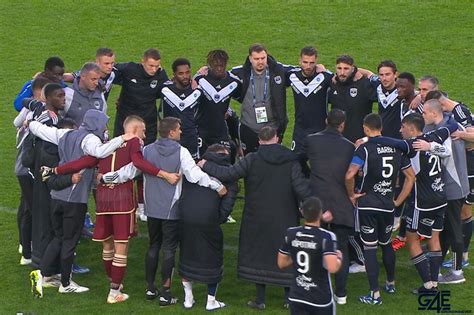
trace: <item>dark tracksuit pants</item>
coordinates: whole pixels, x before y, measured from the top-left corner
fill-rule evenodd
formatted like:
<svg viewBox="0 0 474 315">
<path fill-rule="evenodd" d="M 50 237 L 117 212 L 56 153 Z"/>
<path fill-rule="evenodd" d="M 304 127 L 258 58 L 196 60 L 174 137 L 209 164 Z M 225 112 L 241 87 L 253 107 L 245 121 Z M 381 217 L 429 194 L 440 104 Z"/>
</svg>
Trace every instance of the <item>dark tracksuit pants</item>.
<svg viewBox="0 0 474 315">
<path fill-rule="evenodd" d="M 350 259 L 349 258 L 349 236 L 353 234 L 353 228 L 347 226 L 335 224 L 330 224 L 326 227 L 336 235 L 337 239 L 338 249 L 343 253 L 343 258 L 342 265 L 340 269 L 335 275 L 335 282 L 336 288 L 335 292 L 338 297 L 343 297 L 347 295 L 347 291 L 346 290 Z"/>
<path fill-rule="evenodd" d="M 453 200 L 448 200 L 447 208 L 445 213 L 444 224 L 444 228 L 440 235 L 440 240 L 443 257 L 443 260 L 449 247 L 451 246 L 451 251 L 455 254 L 453 264 L 454 269 L 458 270 L 462 270 L 462 256 L 464 244 L 462 232 L 461 210 L 464 203 L 464 197 L 463 199 Z"/>
<path fill-rule="evenodd" d="M 87 209 L 87 204 L 67 202 L 60 200 L 51 199 L 52 208 L 51 219 L 54 233 L 54 237 L 48 245 L 41 261 L 41 271 L 44 276 L 49 276 L 53 275 L 48 271 L 56 262 L 59 255 L 60 260 L 61 282 L 64 287 L 69 285 L 76 247 L 79 241 L 81 234 Z"/>
<path fill-rule="evenodd" d="M 145 275 L 149 290 L 155 289 L 155 280 L 159 257 L 160 249 L 163 249 L 163 258 L 161 270 L 162 281 L 163 283 L 172 276 L 174 266 L 176 250 L 178 246 L 179 238 L 179 220 L 167 220 L 148 217 L 147 222 L 149 237 L 149 247 L 145 259 Z"/>
<path fill-rule="evenodd" d="M 33 197 L 33 178 L 29 175 L 23 175 L 21 176 L 17 176 L 21 191 L 21 199 L 17 215 L 17 219 L 19 230 L 19 239 L 22 246 L 22 256 L 27 259 L 31 259 L 32 253 L 31 243 L 32 241 L 32 215 L 31 213 Z"/>
</svg>

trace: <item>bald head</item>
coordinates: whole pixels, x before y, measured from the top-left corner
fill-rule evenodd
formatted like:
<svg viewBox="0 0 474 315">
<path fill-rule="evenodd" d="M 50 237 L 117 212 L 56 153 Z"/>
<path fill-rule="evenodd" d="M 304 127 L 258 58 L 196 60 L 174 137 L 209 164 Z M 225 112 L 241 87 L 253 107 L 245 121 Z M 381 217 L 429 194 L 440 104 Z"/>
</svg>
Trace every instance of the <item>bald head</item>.
<svg viewBox="0 0 474 315">
<path fill-rule="evenodd" d="M 443 111 L 441 103 L 437 100 L 436 99 L 432 99 L 424 103 L 423 108 L 423 117 L 425 121 L 426 124 L 438 124 L 443 118 Z"/>
</svg>

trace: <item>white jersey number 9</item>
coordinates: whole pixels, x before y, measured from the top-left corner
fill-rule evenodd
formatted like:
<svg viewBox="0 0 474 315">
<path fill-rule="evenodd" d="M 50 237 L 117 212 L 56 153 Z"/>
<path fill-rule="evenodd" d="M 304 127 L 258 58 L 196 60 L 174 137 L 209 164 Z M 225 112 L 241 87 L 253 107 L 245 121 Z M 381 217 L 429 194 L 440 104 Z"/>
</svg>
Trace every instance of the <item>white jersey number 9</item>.
<svg viewBox="0 0 474 315">
<path fill-rule="evenodd" d="M 296 256 L 297 260 L 297 263 L 300 268 L 297 269 L 298 272 L 304 274 L 308 272 L 309 271 L 310 263 L 309 254 L 303 251 L 298 251 Z"/>
</svg>

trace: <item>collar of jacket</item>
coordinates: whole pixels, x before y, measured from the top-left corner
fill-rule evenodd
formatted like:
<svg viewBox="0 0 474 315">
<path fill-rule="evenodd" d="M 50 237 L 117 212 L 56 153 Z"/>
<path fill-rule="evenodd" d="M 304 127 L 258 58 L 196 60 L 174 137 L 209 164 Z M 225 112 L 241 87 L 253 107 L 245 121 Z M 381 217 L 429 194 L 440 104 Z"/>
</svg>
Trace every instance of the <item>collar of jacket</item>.
<svg viewBox="0 0 474 315">
<path fill-rule="evenodd" d="M 269 55 L 267 55 L 267 64 L 271 75 L 277 64 L 277 62 L 273 56 Z M 250 61 L 248 57 L 247 56 L 246 60 L 243 65 L 243 68 L 245 72 L 250 74 L 250 73 L 252 66 Z"/>
</svg>

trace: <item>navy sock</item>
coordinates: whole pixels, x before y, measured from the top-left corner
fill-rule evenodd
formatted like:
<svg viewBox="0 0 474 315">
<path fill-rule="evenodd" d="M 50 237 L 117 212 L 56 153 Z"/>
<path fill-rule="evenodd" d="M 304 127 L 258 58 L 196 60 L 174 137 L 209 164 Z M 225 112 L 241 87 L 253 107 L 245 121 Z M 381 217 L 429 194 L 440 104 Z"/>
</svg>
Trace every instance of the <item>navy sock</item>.
<svg viewBox="0 0 474 315">
<path fill-rule="evenodd" d="M 217 291 L 218 284 L 216 283 L 212 284 L 208 284 L 208 295 L 215 296 Z"/>
<path fill-rule="evenodd" d="M 266 287 L 265 284 L 256 284 L 256 302 L 257 304 L 261 304 L 265 303 L 265 291 Z"/>
<path fill-rule="evenodd" d="M 430 269 L 427 258 L 426 257 L 424 253 L 422 253 L 412 258 L 411 259 L 411 260 L 415 266 L 415 267 L 423 282 L 424 283 L 431 281 L 430 273 Z"/>
<path fill-rule="evenodd" d="M 438 277 L 440 269 L 443 259 L 442 252 L 440 251 L 430 251 L 429 255 L 430 275 L 431 281 L 438 282 Z"/>
<path fill-rule="evenodd" d="M 406 235 L 406 220 L 404 216 L 402 216 L 400 220 L 400 225 L 399 230 L 398 237 L 404 239 Z"/>
<path fill-rule="evenodd" d="M 372 291 L 379 291 L 378 279 L 379 269 L 379 265 L 378 263 L 376 254 L 377 248 L 376 246 L 365 246 L 364 244 L 364 254 L 366 270 L 368 278 L 370 289 Z"/>
<path fill-rule="evenodd" d="M 387 281 L 392 283 L 395 279 L 395 255 L 391 242 L 390 243 L 385 245 L 381 245 L 382 249 L 382 253 L 383 261 L 386 271 L 387 277 Z"/>
</svg>

